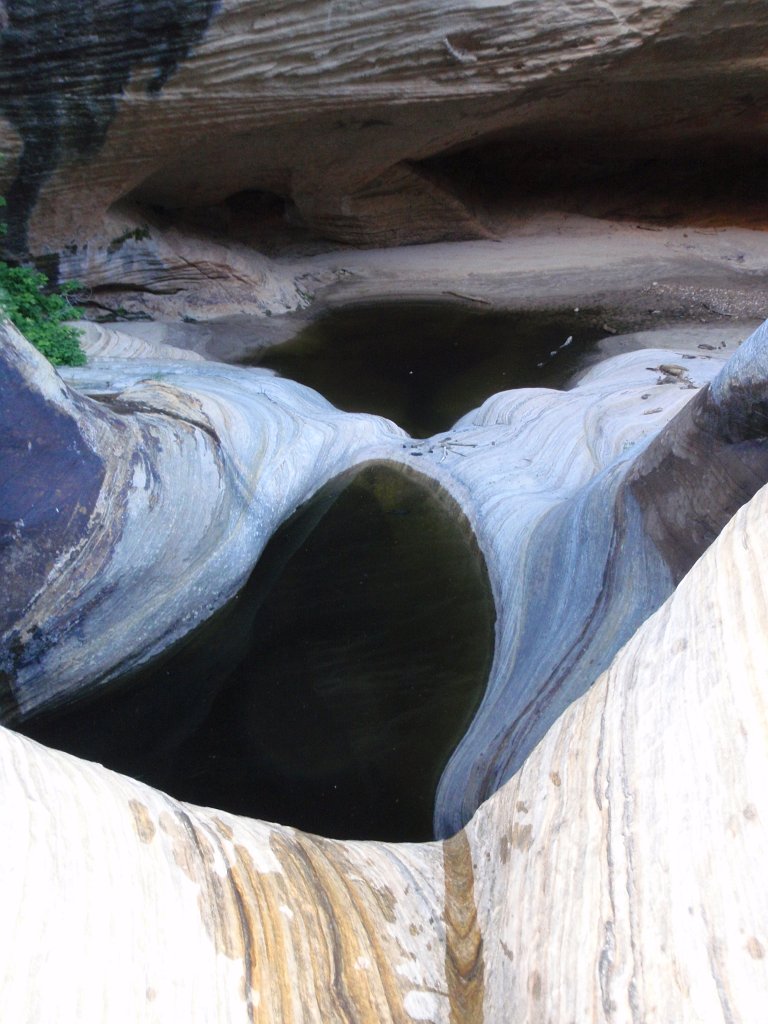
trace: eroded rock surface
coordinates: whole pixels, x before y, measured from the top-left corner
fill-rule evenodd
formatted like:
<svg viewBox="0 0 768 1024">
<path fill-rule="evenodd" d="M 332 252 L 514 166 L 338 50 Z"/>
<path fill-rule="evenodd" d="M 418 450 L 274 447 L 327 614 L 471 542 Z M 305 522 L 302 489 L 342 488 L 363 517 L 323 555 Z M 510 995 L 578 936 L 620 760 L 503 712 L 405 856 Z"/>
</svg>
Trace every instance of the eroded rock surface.
<svg viewBox="0 0 768 1024">
<path fill-rule="evenodd" d="M 759 2 L 744 0 L 724 5 L 713 0 L 497 2 L 332 3 L 300 0 L 277 7 L 262 0 L 200 0 L 160 5 L 124 0 L 89 14 L 73 1 L 29 5 L 14 1 L 4 5 L 0 83 L 10 251 L 45 255 L 90 284 L 117 277 L 129 285 L 141 259 L 151 258 L 168 288 L 177 287 L 185 265 L 170 253 L 143 253 L 130 245 L 156 216 L 156 208 L 186 212 L 211 235 L 221 234 L 260 249 L 262 227 L 278 208 L 322 237 L 369 246 L 498 235 L 500 210 L 523 203 L 544 183 L 571 209 L 584 182 L 598 192 L 602 214 L 637 210 L 638 202 L 607 185 L 617 176 L 675 183 L 679 194 L 698 192 L 708 210 L 716 207 L 728 181 L 737 179 L 748 207 L 751 181 L 761 181 L 759 109 L 767 96 L 763 62 L 767 34 Z M 244 259 L 190 253 L 177 245 L 192 276 L 218 275 L 236 286 Z M 109 233 L 107 210 L 128 198 L 147 212 Z M 694 189 L 685 176 L 701 165 L 710 168 Z M 661 206 L 661 217 L 676 216 L 675 200 Z M 259 277 L 254 256 L 248 275 Z"/>
<path fill-rule="evenodd" d="M 536 393 L 510 392 L 495 396 L 456 426 L 516 425 L 519 472 L 496 489 L 487 523 L 500 557 L 487 556 L 490 564 L 501 566 L 498 601 L 506 612 L 498 617 L 496 662 L 483 705 L 443 776 L 436 814 L 437 831 L 449 834 L 465 822 L 482 802 L 518 768 L 567 704 L 585 689 L 648 615 L 661 603 L 740 506 L 768 479 L 768 443 L 764 432 L 768 335 L 763 325 L 706 386 L 699 389 L 701 367 L 683 353 L 674 363 L 668 353 L 646 351 L 600 364 L 547 408 Z M 489 466 L 463 460 L 459 471 L 477 494 Z M 639 423 L 664 416 L 664 393 L 679 411 L 661 430 L 638 431 Z M 656 375 L 652 386 L 635 391 L 630 384 L 631 361 Z M 615 372 L 617 388 L 598 400 L 599 391 Z M 710 359 L 703 364 L 707 375 L 718 363 Z M 541 487 L 541 472 L 546 472 L 550 486 Z"/>
<path fill-rule="evenodd" d="M 0 720 L 10 727 L 110 686 L 183 638 L 236 594 L 278 526 L 331 478 L 374 460 L 422 474 L 448 491 L 467 517 L 489 568 L 497 616 L 495 655 L 484 700 L 440 781 L 433 844 L 339 842 L 189 804 L 0 728 L 0 866 L 7 885 L 0 931 L 0 1016 L 9 1020 L 374 1021 L 750 1021 L 768 999 L 765 783 L 768 757 L 764 677 L 768 614 L 762 568 L 768 555 L 767 327 L 760 328 L 735 354 L 688 334 L 640 351 L 637 337 L 563 393 L 538 388 L 498 393 L 443 433 L 417 441 L 378 416 L 341 413 L 313 391 L 265 372 L 220 365 L 153 342 L 181 324 L 122 335 L 115 327 L 88 329 L 89 366 L 58 375 L 6 324 L 0 335 Z M 766 23 L 759 0 L 389 2 L 218 0 L 161 3 L 0 2 L 0 191 L 8 197 L 6 253 L 39 257 L 52 274 L 86 281 L 91 315 L 206 320 L 231 313 L 270 314 L 307 308 L 315 291 L 327 300 L 427 294 L 482 305 L 606 306 L 608 320 L 633 305 L 622 331 L 648 328 L 659 315 L 711 318 L 764 315 L 764 135 Z M 197 347 L 207 356 L 245 344 L 209 330 Z M 383 252 L 348 246 L 440 242 Z M 595 223 L 551 210 L 613 218 Z"/>
<path fill-rule="evenodd" d="M 0 777 L 2 781 L 0 866 L 8 883 L 1 930 L 0 1005 L 11 1020 L 97 1021 L 107 1018 L 257 1021 L 327 1020 L 465 1022 L 515 1020 L 650 1020 L 692 1022 L 751 1019 L 768 992 L 768 892 L 765 886 L 768 748 L 763 670 L 768 654 L 768 598 L 761 569 L 768 557 L 768 495 L 764 488 L 730 523 L 661 609 L 644 624 L 593 687 L 562 716 L 511 781 L 486 802 L 465 830 L 441 844 L 334 843 L 283 828 L 178 803 L 142 785 L 0 729 Z M 72 970 L 71 948 L 85 968 Z"/>
<path fill-rule="evenodd" d="M 487 563 L 497 609 L 496 650 L 488 687 L 476 717 L 442 777 L 436 809 L 437 834 L 453 833 L 517 769 L 567 705 L 585 691 L 644 620 L 659 606 L 737 508 L 768 478 L 763 418 L 766 334 L 764 326 L 724 365 L 716 353 L 657 350 L 630 352 L 600 363 L 569 392 L 532 389 L 502 392 L 459 421 L 452 430 L 417 442 L 378 416 L 341 413 L 309 389 L 263 372 L 213 364 L 106 360 L 65 375 L 101 398 L 97 402 L 68 390 L 17 334 L 6 333 L 7 364 L 24 366 L 27 380 L 7 385 L 15 400 L 46 386 L 72 429 L 88 436 L 103 480 L 94 491 L 93 511 L 79 513 L 77 538 L 66 536 L 11 598 L 3 642 L 8 722 L 82 695 L 148 660 L 203 620 L 238 590 L 276 526 L 330 478 L 368 460 L 385 460 L 432 478 L 454 497 L 471 524 Z M 36 508 L 53 516 L 58 498 L 55 486 L 36 495 Z M 29 527 L 11 522 L 5 557 L 15 564 L 17 532 Z M 8 459 L 24 457 L 24 445 L 11 438 Z"/>
<path fill-rule="evenodd" d="M 325 480 L 392 443 L 400 431 L 383 420 L 342 415 L 315 393 L 261 371 L 186 362 L 122 363 L 103 362 L 96 385 L 101 401 L 83 397 L 64 386 L 49 364 L 9 324 L 2 327 L 3 410 L 14 428 L 3 436 L 4 504 L 13 514 L 5 523 L 4 572 L 13 572 L 22 551 L 32 549 L 17 586 L 7 588 L 2 651 L 4 679 L 13 681 L 4 715 L 23 714 L 131 667 L 162 649 L 210 614 L 240 587 L 276 525 Z M 14 420 L 14 411 L 33 404 L 42 421 L 38 432 L 28 436 L 28 422 Z M 38 521 L 45 521 L 45 544 L 36 550 Z M 20 458 L 31 462 L 30 474 L 21 473 Z M 48 462 L 36 459 L 35 445 Z"/>
</svg>

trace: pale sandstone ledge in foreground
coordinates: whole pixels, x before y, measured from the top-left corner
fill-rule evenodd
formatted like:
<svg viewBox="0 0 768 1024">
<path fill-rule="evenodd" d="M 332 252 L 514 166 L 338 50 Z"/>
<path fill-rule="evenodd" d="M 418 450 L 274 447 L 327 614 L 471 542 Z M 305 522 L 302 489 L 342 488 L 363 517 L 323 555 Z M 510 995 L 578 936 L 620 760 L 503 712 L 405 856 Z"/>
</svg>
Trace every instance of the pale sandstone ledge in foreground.
<svg viewBox="0 0 768 1024">
<path fill-rule="evenodd" d="M 768 996 L 768 888 L 765 884 L 768 750 L 765 666 L 768 660 L 768 602 L 762 569 L 768 559 L 768 490 L 764 489 L 738 513 L 661 609 L 644 624 L 590 691 L 563 714 L 512 780 L 482 807 L 466 829 L 449 842 L 419 846 L 330 842 L 284 828 L 182 805 L 138 783 L 0 730 L 0 864 L 7 886 L 0 932 L 0 1007 L 9 1021 L 135 1021 L 380 1021 L 485 1022 L 560 1020 L 675 1022 L 759 1021 Z"/>
</svg>

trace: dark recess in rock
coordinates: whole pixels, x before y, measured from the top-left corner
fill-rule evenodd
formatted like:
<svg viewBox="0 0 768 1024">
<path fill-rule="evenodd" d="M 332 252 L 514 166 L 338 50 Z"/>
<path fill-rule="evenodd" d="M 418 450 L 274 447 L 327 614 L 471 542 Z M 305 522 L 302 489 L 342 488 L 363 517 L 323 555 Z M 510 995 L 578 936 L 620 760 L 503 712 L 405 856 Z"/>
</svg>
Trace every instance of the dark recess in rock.
<svg viewBox="0 0 768 1024">
<path fill-rule="evenodd" d="M 206 30 L 220 0 L 157 0 L 153 2 L 131 2 L 127 0 L 98 0 L 92 3 L 80 3 L 75 0 L 6 0 L 5 22 L 0 39 L 0 107 L 22 136 L 23 146 L 16 177 L 7 193 L 7 234 L 4 243 L 8 256 L 22 256 L 26 247 L 27 222 L 42 185 L 61 161 L 90 157 L 102 146 L 122 92 L 135 69 L 146 67 L 155 71 L 147 86 L 147 92 L 158 93 Z"/>
<path fill-rule="evenodd" d="M 600 135 L 545 134 L 536 130 L 508 132 L 423 161 L 419 166 L 442 179 L 447 189 L 487 211 L 553 209 L 590 216 L 624 220 L 640 220 L 664 225 L 685 224 L 717 225 L 735 223 L 754 228 L 765 224 L 764 184 L 768 167 L 764 146 L 748 138 L 725 139 L 715 136 L 693 140 L 682 135 L 679 140 L 635 139 L 627 131 L 615 129 Z"/>
<path fill-rule="evenodd" d="M 144 670 L 88 697 L 13 723 L 19 731 L 49 745 L 104 764 L 189 801 L 292 825 L 326 836 L 418 841 L 431 838 L 434 794 L 445 761 L 466 730 L 486 684 L 493 651 L 495 609 L 484 562 L 464 518 L 449 496 L 424 478 L 383 462 L 343 473 L 314 496 L 273 536 L 246 586 L 227 607 Z"/>
</svg>

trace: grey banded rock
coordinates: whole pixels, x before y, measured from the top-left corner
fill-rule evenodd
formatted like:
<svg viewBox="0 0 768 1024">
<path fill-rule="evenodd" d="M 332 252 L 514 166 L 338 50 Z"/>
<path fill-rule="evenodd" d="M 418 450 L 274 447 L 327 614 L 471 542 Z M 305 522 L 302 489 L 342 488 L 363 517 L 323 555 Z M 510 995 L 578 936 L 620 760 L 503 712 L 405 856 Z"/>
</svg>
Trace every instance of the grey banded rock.
<svg viewBox="0 0 768 1024">
<path fill-rule="evenodd" d="M 1 434 L 3 531 L 2 569 L 7 588 L 2 619 L 3 718 L 24 715 L 126 672 L 188 632 L 238 590 L 277 524 L 328 478 L 376 452 L 382 440 L 400 432 L 374 417 L 345 417 L 316 394 L 266 373 L 207 363 L 133 362 L 131 384 L 111 393 L 118 367 L 104 360 L 99 401 L 75 393 L 10 325 L 4 324 L 0 341 Z"/>
<path fill-rule="evenodd" d="M 562 710 L 587 688 L 639 626 L 670 593 L 735 512 L 768 480 L 768 416 L 768 328 L 763 324 L 709 383 L 701 388 L 659 375 L 644 351 L 645 365 L 657 378 L 633 409 L 640 422 L 642 401 L 657 406 L 657 395 L 672 388 L 682 407 L 659 432 L 624 440 L 628 450 L 596 464 L 575 487 L 530 494 L 528 507 L 519 493 L 507 505 L 507 522 L 499 515 L 495 525 L 504 536 L 502 609 L 497 626 L 496 660 L 483 703 L 442 777 L 436 812 L 438 834 L 449 834 L 465 823 L 480 804 L 516 771 Z M 593 454 L 589 419 L 600 414 L 591 406 L 579 437 L 583 451 L 567 450 L 566 414 L 547 440 L 554 450 L 550 473 L 572 473 L 579 459 Z M 505 418 L 522 425 L 521 407 L 529 400 L 524 392 L 491 397 L 482 409 L 459 422 L 489 425 Z M 544 419 L 538 419 L 531 433 L 529 472 L 534 473 L 546 457 Z M 591 373 L 567 397 L 590 393 Z M 612 360 L 591 371 L 599 381 L 616 361 Z M 614 413 L 628 394 L 613 393 Z"/>
<path fill-rule="evenodd" d="M 414 442 L 390 422 L 374 416 L 341 413 L 311 390 L 268 373 L 214 364 L 104 360 L 65 375 L 100 396 L 94 400 L 68 388 L 19 335 L 7 327 L 3 346 L 4 446 L 6 525 L 2 567 L 9 583 L 2 638 L 3 718 L 8 723 L 84 694 L 146 662 L 188 632 L 238 591 L 277 525 L 332 476 L 377 458 L 429 477 L 451 494 L 469 519 L 488 566 L 497 611 L 496 648 L 487 691 L 473 722 L 443 773 L 434 816 L 437 835 L 453 834 L 516 771 L 561 712 L 585 691 L 644 620 L 658 607 L 731 516 L 768 478 L 763 422 L 766 332 L 763 326 L 727 362 L 686 353 L 687 379 L 668 382 L 658 369 L 670 350 L 629 352 L 599 364 L 568 392 L 528 389 L 500 393 L 437 437 Z M 36 429 L 29 438 L 22 420 L 34 408 Z"/>
<path fill-rule="evenodd" d="M 87 1023 L 108 1020 L 271 1021 L 449 1022 L 566 1020 L 711 1022 L 754 1019 L 768 993 L 768 890 L 765 885 L 768 741 L 764 668 L 768 654 L 768 600 L 762 568 L 768 558 L 768 492 L 764 487 L 731 521 L 662 607 L 646 621 L 590 689 L 560 717 L 515 776 L 481 807 L 466 828 L 447 841 L 422 845 L 330 842 L 285 828 L 179 803 L 157 791 L 0 729 L 1 867 L 7 887 L 0 931 L 0 1005 L 9 1020 Z"/>
</svg>

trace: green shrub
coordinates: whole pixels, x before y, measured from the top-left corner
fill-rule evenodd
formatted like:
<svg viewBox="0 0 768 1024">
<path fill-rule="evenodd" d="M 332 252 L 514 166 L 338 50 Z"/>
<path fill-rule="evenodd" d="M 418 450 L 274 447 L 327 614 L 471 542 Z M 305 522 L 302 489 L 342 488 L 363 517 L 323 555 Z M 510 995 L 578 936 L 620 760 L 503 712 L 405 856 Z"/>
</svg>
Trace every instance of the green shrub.
<svg viewBox="0 0 768 1024">
<path fill-rule="evenodd" d="M 47 291 L 48 279 L 43 273 L 27 267 L 10 267 L 7 263 L 0 261 L 0 308 L 32 344 L 36 346 L 54 365 L 83 365 L 86 360 L 79 343 L 81 331 L 63 322 L 82 315 L 82 310 L 70 304 L 67 296 L 79 287 L 76 282 L 69 282 L 56 291 Z"/>
<path fill-rule="evenodd" d="M 36 346 L 54 365 L 83 365 L 86 360 L 79 343 L 81 331 L 63 322 L 82 315 L 82 310 L 70 304 L 68 296 L 80 287 L 76 282 L 68 282 L 57 290 L 50 290 L 47 275 L 32 268 L 19 266 L 13 267 L 0 260 L 0 312 L 9 318 L 31 343 Z M 0 207 L 6 203 L 0 196 Z"/>
</svg>

